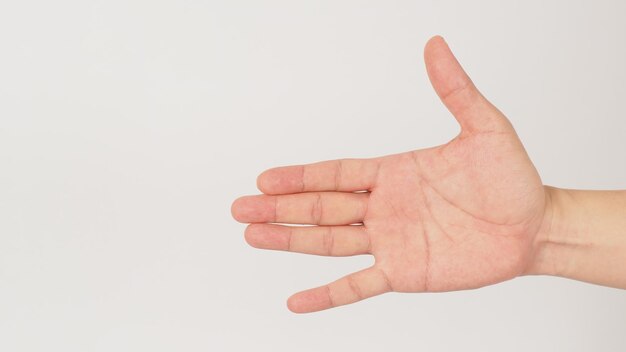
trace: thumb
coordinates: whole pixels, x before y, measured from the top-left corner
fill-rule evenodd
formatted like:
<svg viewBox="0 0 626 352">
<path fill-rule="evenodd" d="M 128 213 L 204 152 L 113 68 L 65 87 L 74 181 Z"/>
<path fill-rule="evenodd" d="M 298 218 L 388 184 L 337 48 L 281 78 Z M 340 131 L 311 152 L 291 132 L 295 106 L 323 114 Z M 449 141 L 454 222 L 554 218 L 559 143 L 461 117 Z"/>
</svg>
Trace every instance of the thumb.
<svg viewBox="0 0 626 352">
<path fill-rule="evenodd" d="M 462 133 L 486 132 L 491 131 L 500 131 L 512 128 L 506 117 L 481 94 L 461 66 L 442 37 L 436 36 L 428 41 L 423 52 L 428 75 L 434 89 L 447 108 L 455 117 L 461 126 Z"/>
</svg>

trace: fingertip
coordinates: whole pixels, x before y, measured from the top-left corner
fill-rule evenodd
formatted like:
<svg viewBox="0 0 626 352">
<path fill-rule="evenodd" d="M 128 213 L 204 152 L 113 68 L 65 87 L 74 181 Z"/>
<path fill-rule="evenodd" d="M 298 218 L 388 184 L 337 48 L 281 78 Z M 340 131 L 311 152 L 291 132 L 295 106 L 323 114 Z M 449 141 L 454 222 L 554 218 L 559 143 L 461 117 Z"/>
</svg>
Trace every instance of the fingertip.
<svg viewBox="0 0 626 352">
<path fill-rule="evenodd" d="M 287 299 L 287 305 L 290 311 L 297 313 L 310 313 L 328 309 L 333 307 L 329 294 L 329 290 L 327 286 L 321 286 L 296 293 Z"/>
<path fill-rule="evenodd" d="M 259 224 L 249 224 L 244 231 L 244 238 L 245 240 L 249 245 L 253 247 L 258 248 L 258 242 L 259 244 L 258 238 L 259 234 L 258 230 L 259 230 L 261 225 Z"/>
<path fill-rule="evenodd" d="M 272 195 L 297 193 L 302 191 L 302 166 L 285 166 L 283 167 L 278 167 L 266 170 L 257 177 L 257 188 L 265 194 Z"/>
<path fill-rule="evenodd" d="M 249 245 L 255 248 L 277 250 L 287 250 L 289 245 L 289 236 L 284 227 L 271 224 L 251 224 L 247 226 L 244 232 L 244 238 Z"/>
<path fill-rule="evenodd" d="M 425 45 L 424 50 L 424 58 L 427 66 L 433 63 L 434 61 L 433 59 L 441 58 L 443 55 L 447 56 L 449 51 L 451 53 L 450 49 L 446 41 L 443 37 L 439 35 L 435 35 L 429 39 Z M 444 52 L 441 51 L 444 50 Z"/>
<path fill-rule="evenodd" d="M 289 297 L 287 301 L 287 306 L 290 311 L 297 314 L 309 313 L 321 310 L 328 308 L 326 307 L 322 308 L 320 307 L 316 307 L 311 304 L 316 302 L 312 302 L 308 293 L 312 290 L 307 290 L 295 294 Z"/>
<path fill-rule="evenodd" d="M 299 305 L 297 300 L 296 295 L 293 295 L 288 298 L 286 303 L 287 307 L 290 311 L 294 313 L 299 314 L 305 313 L 304 309 L 303 311 L 301 305 Z"/>
<path fill-rule="evenodd" d="M 235 199 L 231 205 L 231 215 L 236 221 L 241 222 L 242 216 L 242 210 L 243 206 L 242 205 L 245 200 L 243 199 L 246 197 L 240 197 L 236 199 Z"/>
<path fill-rule="evenodd" d="M 427 42 L 425 46 L 426 47 L 439 43 L 446 43 L 445 38 L 444 40 L 443 36 L 437 34 L 437 35 L 432 36 Z"/>
<path fill-rule="evenodd" d="M 274 202 L 273 198 L 263 195 L 252 195 L 250 196 L 243 196 L 235 200 L 231 206 L 231 213 L 234 219 L 243 223 L 255 223 L 272 221 L 274 214 Z"/>
<path fill-rule="evenodd" d="M 272 180 L 268 177 L 268 173 L 273 169 L 269 169 L 264 171 L 257 176 L 256 183 L 257 189 L 262 192 L 266 194 L 271 194 L 270 180 Z"/>
<path fill-rule="evenodd" d="M 291 188 L 289 184 L 289 177 L 288 173 L 289 169 L 286 167 L 276 167 L 278 168 L 273 168 L 263 171 L 257 178 L 257 187 L 262 193 L 272 195 L 278 194 L 285 193 Z"/>
</svg>

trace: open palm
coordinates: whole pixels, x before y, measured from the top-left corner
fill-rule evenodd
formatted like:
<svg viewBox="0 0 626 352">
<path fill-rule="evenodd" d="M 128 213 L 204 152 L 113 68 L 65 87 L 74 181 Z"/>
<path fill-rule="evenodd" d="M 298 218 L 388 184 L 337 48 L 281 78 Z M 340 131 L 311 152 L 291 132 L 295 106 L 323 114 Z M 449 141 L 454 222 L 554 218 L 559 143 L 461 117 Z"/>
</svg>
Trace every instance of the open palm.
<svg viewBox="0 0 626 352">
<path fill-rule="evenodd" d="M 428 73 L 436 92 L 461 125 L 461 133 L 447 144 L 433 148 L 370 159 L 346 159 L 270 169 L 259 176 L 258 185 L 263 195 L 241 197 L 233 203 L 232 212 L 237 221 L 252 223 L 246 230 L 246 240 L 255 247 L 332 256 L 371 254 L 375 256 L 375 265 L 324 286 L 297 293 L 288 300 L 288 307 L 295 312 L 309 312 L 346 304 L 387 292 L 434 292 L 475 288 L 509 279 L 524 273 L 532 259 L 534 239 L 542 227 L 547 200 L 541 181 L 509 121 L 480 94 L 458 63 L 441 37 L 435 37 L 425 47 L 425 59 Z M 294 227 L 276 224 L 309 224 L 318 226 Z"/>
</svg>

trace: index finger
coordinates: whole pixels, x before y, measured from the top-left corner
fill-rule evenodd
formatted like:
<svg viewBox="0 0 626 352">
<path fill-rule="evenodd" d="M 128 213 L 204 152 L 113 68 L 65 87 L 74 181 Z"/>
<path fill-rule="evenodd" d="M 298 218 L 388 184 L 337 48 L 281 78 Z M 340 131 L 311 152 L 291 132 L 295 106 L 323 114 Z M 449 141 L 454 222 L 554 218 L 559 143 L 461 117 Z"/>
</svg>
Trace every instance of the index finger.
<svg viewBox="0 0 626 352">
<path fill-rule="evenodd" d="M 286 194 L 306 192 L 331 191 L 353 192 L 370 190 L 375 185 L 380 163 L 379 159 L 339 159 L 303 165 L 286 166 L 269 169 L 260 174 L 257 180 L 258 189 L 266 194 Z"/>
</svg>

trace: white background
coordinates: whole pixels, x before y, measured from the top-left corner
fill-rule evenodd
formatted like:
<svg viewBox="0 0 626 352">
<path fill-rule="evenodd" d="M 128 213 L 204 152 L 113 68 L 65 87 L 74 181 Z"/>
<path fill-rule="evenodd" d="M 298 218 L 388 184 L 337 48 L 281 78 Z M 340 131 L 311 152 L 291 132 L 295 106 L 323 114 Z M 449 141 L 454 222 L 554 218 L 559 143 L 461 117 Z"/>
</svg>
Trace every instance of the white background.
<svg viewBox="0 0 626 352">
<path fill-rule="evenodd" d="M 601 189 L 626 188 L 626 116 L 623 109 L 626 92 L 626 4 L 619 1 L 216 1 L 111 1 L 2 1 L 0 5 L 0 351 L 409 351 L 623 351 L 626 347 L 626 291 L 548 277 L 525 277 L 479 290 L 438 294 L 388 294 L 356 304 L 309 315 L 296 315 L 286 310 L 285 301 L 291 293 L 325 283 L 372 263 L 371 257 L 329 258 L 256 250 L 244 244 L 243 226 L 230 219 L 230 204 L 235 197 L 255 192 L 255 176 L 267 167 L 337 158 L 377 156 L 440 144 L 457 134 L 456 124 L 432 91 L 423 67 L 422 48 L 429 36 L 442 34 L 481 90 L 512 120 L 546 184 L 574 188 Z"/>
</svg>

